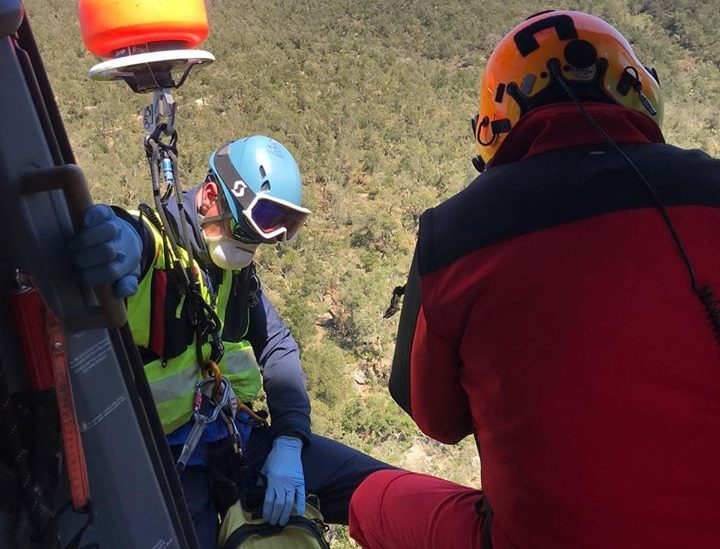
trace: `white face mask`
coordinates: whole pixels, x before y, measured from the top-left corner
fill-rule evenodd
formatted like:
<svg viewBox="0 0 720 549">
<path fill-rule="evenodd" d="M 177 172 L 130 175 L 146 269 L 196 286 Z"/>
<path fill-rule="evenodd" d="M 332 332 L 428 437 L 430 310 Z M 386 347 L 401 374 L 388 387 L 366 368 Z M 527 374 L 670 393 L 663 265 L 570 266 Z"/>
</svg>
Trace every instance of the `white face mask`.
<svg viewBox="0 0 720 549">
<path fill-rule="evenodd" d="M 243 243 L 231 238 L 225 237 L 218 239 L 206 239 L 206 242 L 211 260 L 216 265 L 222 269 L 229 270 L 238 270 L 248 266 L 253 261 L 255 253 L 257 249 L 258 244 L 249 244 Z"/>
</svg>

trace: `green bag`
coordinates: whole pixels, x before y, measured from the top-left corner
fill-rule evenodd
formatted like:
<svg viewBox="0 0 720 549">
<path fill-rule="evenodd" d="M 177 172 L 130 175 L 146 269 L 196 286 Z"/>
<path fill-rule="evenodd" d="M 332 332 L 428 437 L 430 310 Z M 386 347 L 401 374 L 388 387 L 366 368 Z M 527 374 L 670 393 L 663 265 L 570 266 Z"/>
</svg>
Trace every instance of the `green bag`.
<svg viewBox="0 0 720 549">
<path fill-rule="evenodd" d="M 286 527 L 274 526 L 264 522 L 259 513 L 253 513 L 244 509 L 239 501 L 230 507 L 223 520 L 218 539 L 218 548 L 223 549 L 329 549 L 330 547 L 324 536 L 328 528 L 319 509 L 317 497 L 309 494 L 306 500 L 306 509 L 303 516 L 292 515 Z"/>
</svg>

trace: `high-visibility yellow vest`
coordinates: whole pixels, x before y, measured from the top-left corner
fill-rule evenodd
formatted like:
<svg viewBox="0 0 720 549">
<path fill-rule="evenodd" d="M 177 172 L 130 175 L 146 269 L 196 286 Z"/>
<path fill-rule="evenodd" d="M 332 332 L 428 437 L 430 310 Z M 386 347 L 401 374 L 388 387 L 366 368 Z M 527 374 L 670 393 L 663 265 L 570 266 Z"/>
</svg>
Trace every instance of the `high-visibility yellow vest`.
<svg viewBox="0 0 720 549">
<path fill-rule="evenodd" d="M 153 234 L 155 245 L 153 265 L 140 281 L 138 291 L 127 302 L 129 324 L 136 345 L 141 348 L 150 349 L 152 339 L 157 330 L 169 330 L 171 338 L 179 339 L 178 348 L 167 355 L 147 362 L 144 368 L 165 433 L 170 433 L 191 419 L 194 393 L 197 382 L 202 379 L 202 373 L 197 361 L 194 334 L 176 326 L 183 326 L 184 300 L 177 291 L 180 283 L 172 272 L 172 265 L 166 265 L 169 258 L 175 259 L 167 241 L 156 227 L 142 214 L 141 219 Z M 261 375 L 252 347 L 247 340 L 223 341 L 225 352 L 219 364 L 222 373 L 230 382 L 239 402 L 249 402 L 256 398 L 262 385 Z M 214 308 L 223 326 L 232 284 L 232 271 L 224 271 L 222 282 L 215 297 Z M 209 288 L 198 264 L 193 262 L 203 299 L 212 306 Z M 202 348 L 204 359 L 210 358 L 211 344 L 205 343 Z M 182 264 L 187 266 L 188 254 L 182 248 L 179 252 Z M 164 293 L 157 281 L 165 279 Z M 162 321 L 163 328 L 157 326 Z"/>
</svg>

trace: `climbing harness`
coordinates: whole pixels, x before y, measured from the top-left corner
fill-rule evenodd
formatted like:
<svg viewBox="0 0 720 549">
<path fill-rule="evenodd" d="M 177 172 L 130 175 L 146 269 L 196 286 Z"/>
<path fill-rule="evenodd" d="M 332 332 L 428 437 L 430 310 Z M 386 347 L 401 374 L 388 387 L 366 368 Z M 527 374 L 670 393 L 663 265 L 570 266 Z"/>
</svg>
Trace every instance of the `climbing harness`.
<svg viewBox="0 0 720 549">
<path fill-rule="evenodd" d="M 194 264 L 194 255 L 191 244 L 189 223 L 187 219 L 182 199 L 182 191 L 176 169 L 178 156 L 177 147 L 177 132 L 174 128 L 175 124 L 175 104 L 171 100 L 172 94 L 167 90 L 156 90 L 152 106 L 148 107 L 154 114 L 150 127 L 153 131 L 145 137 L 145 150 L 149 166 L 155 211 L 160 220 L 158 228 L 166 244 L 170 248 L 174 270 L 181 275 L 182 287 L 190 316 L 190 322 L 194 328 L 197 359 L 202 371 L 209 368 L 203 355 L 202 344 L 209 341 L 212 350 L 209 360 L 217 364 L 222 358 L 224 351 L 220 336 L 220 321 L 213 309 L 202 297 L 198 278 Z M 178 210 L 179 226 L 177 232 L 170 224 L 165 212 L 166 206 L 174 193 Z M 184 265 L 180 251 L 181 246 L 187 256 Z M 164 193 L 161 188 L 161 173 L 165 186 Z M 163 141 L 163 136 L 170 138 L 167 142 Z"/>
</svg>

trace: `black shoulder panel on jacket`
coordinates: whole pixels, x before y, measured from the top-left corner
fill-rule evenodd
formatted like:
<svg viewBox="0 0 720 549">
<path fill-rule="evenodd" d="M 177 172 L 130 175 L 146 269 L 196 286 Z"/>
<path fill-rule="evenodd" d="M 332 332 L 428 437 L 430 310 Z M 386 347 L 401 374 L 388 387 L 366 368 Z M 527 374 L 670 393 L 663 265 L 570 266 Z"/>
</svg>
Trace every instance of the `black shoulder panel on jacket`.
<svg viewBox="0 0 720 549">
<path fill-rule="evenodd" d="M 470 252 L 509 238 L 612 212 L 655 206 L 651 196 L 635 173 L 618 153 L 604 145 L 560 150 L 489 169 L 459 193 L 421 216 L 418 248 L 420 274 L 424 275 L 448 265 Z M 653 186 L 665 206 L 696 205 L 720 207 L 720 161 L 698 150 L 685 150 L 665 144 L 636 144 L 621 146 Z"/>
<path fill-rule="evenodd" d="M 417 321 L 421 305 L 421 298 L 420 281 L 417 268 L 417 258 L 413 257 L 404 296 L 389 382 L 389 390 L 396 403 L 412 417 L 410 394 L 411 390 L 410 374 L 411 374 L 410 360 Z"/>
</svg>

